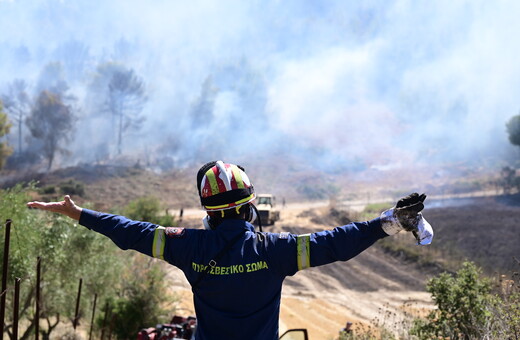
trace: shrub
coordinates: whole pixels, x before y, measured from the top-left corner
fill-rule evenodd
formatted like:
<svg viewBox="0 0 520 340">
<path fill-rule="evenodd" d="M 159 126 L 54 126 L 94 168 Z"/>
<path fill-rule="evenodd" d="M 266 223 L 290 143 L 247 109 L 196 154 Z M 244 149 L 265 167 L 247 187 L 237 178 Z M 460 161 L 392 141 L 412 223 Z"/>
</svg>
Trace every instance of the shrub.
<svg viewBox="0 0 520 340">
<path fill-rule="evenodd" d="M 489 280 L 481 277 L 481 270 L 470 262 L 465 262 L 455 276 L 445 273 L 433 278 L 427 283 L 427 291 L 431 293 L 438 308 L 427 316 L 426 320 L 416 319 L 410 333 L 418 336 L 422 339 L 429 339 L 441 337 L 448 337 L 452 339 L 481 339 L 485 333 L 485 327 L 490 321 L 492 316 L 489 306 L 496 303 L 496 299 L 491 293 L 491 284 Z"/>
<path fill-rule="evenodd" d="M 132 266 L 135 270 L 123 277 L 122 284 L 119 296 L 112 298 L 107 301 L 110 324 L 117 339 L 134 339 L 141 328 L 153 327 L 157 324 L 168 322 L 174 313 L 176 304 L 179 299 L 175 296 L 168 292 L 168 281 L 164 271 L 159 267 L 155 261 L 151 262 L 146 258 L 141 256 L 132 256 Z M 100 315 L 97 319 L 97 326 L 102 326 L 105 315 Z"/>
<path fill-rule="evenodd" d="M 154 197 L 149 196 L 139 198 L 129 203 L 124 210 L 124 215 L 131 219 L 150 222 L 154 221 L 159 213 L 160 209 L 160 203 L 158 199 Z"/>
<path fill-rule="evenodd" d="M 61 193 L 71 195 L 84 196 L 85 194 L 85 188 L 83 183 L 72 179 L 68 180 L 68 181 L 60 183 L 59 186 Z"/>
<path fill-rule="evenodd" d="M 52 185 L 47 185 L 49 186 L 45 186 L 38 189 L 38 191 L 40 194 L 49 195 L 56 194 L 56 187 Z"/>
<path fill-rule="evenodd" d="M 488 334 L 490 338 L 497 339 L 520 339 L 520 290 L 519 273 L 514 273 L 511 279 L 506 279 L 506 275 L 500 275 L 500 278 L 497 283 L 498 292 L 496 302 L 490 306 L 493 315 L 493 319 L 489 326 Z"/>
<path fill-rule="evenodd" d="M 124 212 L 125 216 L 129 218 L 134 220 L 145 221 L 160 225 L 167 226 L 175 226 L 175 222 L 174 217 L 165 212 L 165 214 L 161 214 L 162 208 L 160 201 L 156 197 L 148 196 L 139 198 L 131 202 L 125 207 Z"/>
</svg>

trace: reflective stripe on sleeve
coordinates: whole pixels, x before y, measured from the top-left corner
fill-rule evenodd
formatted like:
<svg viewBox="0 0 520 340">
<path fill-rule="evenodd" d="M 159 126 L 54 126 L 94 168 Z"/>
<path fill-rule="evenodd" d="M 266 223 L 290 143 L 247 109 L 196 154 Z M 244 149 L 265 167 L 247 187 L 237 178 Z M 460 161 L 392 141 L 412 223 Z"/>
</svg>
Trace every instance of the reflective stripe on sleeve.
<svg viewBox="0 0 520 340">
<path fill-rule="evenodd" d="M 164 260 L 165 237 L 165 228 L 161 226 L 160 226 L 155 229 L 153 244 L 152 249 L 152 256 Z"/>
<path fill-rule="evenodd" d="M 297 256 L 298 270 L 300 270 L 305 269 L 310 267 L 310 234 L 304 234 L 302 235 L 298 235 L 297 238 Z"/>
</svg>

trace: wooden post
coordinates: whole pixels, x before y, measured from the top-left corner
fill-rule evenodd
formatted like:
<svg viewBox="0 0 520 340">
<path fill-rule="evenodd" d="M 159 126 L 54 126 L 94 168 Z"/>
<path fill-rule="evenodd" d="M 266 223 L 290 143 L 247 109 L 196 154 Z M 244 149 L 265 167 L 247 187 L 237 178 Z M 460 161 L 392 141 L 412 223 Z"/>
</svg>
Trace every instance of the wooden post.
<svg viewBox="0 0 520 340">
<path fill-rule="evenodd" d="M 82 279 L 81 277 L 79 281 L 79 285 L 76 303 L 75 314 L 73 322 L 73 327 L 75 331 L 76 329 L 79 317 L 79 310 L 81 293 L 82 283 Z"/>
<path fill-rule="evenodd" d="M 0 304 L 0 335 L 1 333 L 0 339 L 3 340 L 3 332 L 5 324 L 5 314 L 6 300 L 7 286 L 8 264 L 9 253 L 10 235 L 11 223 L 13 222 L 9 219 L 7 219 L 6 222 L 5 238 L 4 247 L 3 268 L 2 273 L 2 282 Z"/>
<path fill-rule="evenodd" d="M 20 283 L 21 279 L 16 277 L 15 282 L 14 300 L 13 317 L 13 339 L 18 339 L 18 332 L 19 312 L 19 303 Z"/>
<path fill-rule="evenodd" d="M 96 304 L 97 300 L 97 292 L 94 297 L 93 307 L 92 311 L 92 315 L 90 329 L 89 336 L 89 340 L 91 340 L 92 336 L 92 332 L 94 324 L 94 320 Z"/>
<path fill-rule="evenodd" d="M 39 322 L 40 318 L 41 298 L 41 259 L 38 255 L 37 260 L 37 267 L 36 288 L 36 305 L 35 320 L 36 318 L 35 327 L 35 340 L 39 340 Z"/>
</svg>

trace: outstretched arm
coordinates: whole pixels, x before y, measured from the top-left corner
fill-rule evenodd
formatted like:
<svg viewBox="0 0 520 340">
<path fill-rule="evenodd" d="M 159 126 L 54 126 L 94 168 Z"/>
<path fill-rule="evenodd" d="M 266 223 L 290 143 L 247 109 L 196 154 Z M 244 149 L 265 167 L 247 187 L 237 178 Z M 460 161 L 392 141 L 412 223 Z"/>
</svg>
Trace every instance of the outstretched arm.
<svg viewBox="0 0 520 340">
<path fill-rule="evenodd" d="M 90 229 L 100 233 L 108 237 L 118 246 L 122 249 L 134 249 L 148 255 L 156 257 L 162 257 L 162 252 L 156 256 L 153 252 L 152 245 L 155 235 L 156 225 L 147 222 L 133 221 L 121 216 L 102 213 L 78 207 L 67 194 L 62 202 L 38 202 L 36 201 L 27 203 L 28 207 L 34 208 L 57 213 L 67 216 L 78 221 L 82 225 Z"/>
<path fill-rule="evenodd" d="M 67 216 L 78 221 L 79 221 L 81 214 L 83 209 L 75 204 L 72 200 L 69 195 L 66 195 L 63 201 L 59 202 L 43 202 L 35 201 L 27 203 L 27 207 L 35 208 L 43 210 L 62 214 Z"/>
</svg>

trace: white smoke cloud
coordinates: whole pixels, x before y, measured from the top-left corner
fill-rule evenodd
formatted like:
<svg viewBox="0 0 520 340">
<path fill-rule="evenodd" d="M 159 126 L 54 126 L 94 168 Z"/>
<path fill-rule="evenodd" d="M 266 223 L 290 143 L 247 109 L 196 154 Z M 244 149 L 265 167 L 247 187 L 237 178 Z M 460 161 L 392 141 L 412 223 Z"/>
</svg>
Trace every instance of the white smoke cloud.
<svg viewBox="0 0 520 340">
<path fill-rule="evenodd" d="M 520 66 L 518 62 L 520 23 L 516 17 L 520 3 L 479 1 L 437 1 L 433 2 L 393 1 L 348 2 L 342 1 L 192 1 L 188 2 L 121 0 L 110 1 L 64 0 L 5 1 L 0 1 L 0 90 L 17 77 L 35 84 L 43 67 L 58 58 L 65 64 L 78 56 L 63 48 L 68 41 L 81 42 L 88 50 L 88 57 L 67 69 L 83 68 L 80 75 L 70 76 L 71 92 L 85 101 L 87 84 L 99 63 L 115 61 L 135 70 L 145 81 L 149 99 L 143 113 L 147 117 L 144 128 L 130 137 L 127 151 L 170 147 L 176 158 L 189 159 L 194 149 L 199 149 L 201 159 L 209 157 L 200 144 L 201 136 L 233 134 L 240 111 L 244 121 L 265 114 L 268 125 L 258 132 L 264 140 L 270 132 L 273 140 L 290 138 L 300 148 L 317 147 L 340 159 L 363 159 L 367 165 L 394 162 L 409 163 L 416 159 L 463 160 L 481 158 L 484 151 L 496 157 L 498 150 L 509 150 L 504 123 L 519 110 Z M 213 122 L 199 131 L 194 131 L 190 113 L 207 77 L 213 77 L 217 93 L 214 99 Z M 85 127 L 75 142 L 78 151 L 108 143 L 107 130 Z M 271 147 L 252 138 L 243 138 L 241 145 L 222 137 L 217 144 L 241 154 L 237 149 L 267 151 Z M 83 112 L 82 124 L 89 125 L 88 112 Z M 254 118 L 255 125 L 261 124 L 261 119 Z"/>
</svg>

